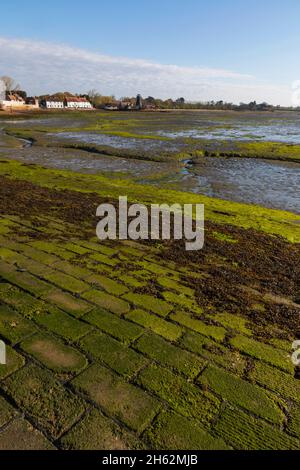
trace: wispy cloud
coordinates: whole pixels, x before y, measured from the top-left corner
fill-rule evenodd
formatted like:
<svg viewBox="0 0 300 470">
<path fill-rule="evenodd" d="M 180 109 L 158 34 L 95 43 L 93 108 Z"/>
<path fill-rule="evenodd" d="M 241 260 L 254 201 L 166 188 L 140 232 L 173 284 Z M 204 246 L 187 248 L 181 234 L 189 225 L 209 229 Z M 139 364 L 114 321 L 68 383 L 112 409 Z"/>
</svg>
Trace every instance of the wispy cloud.
<svg viewBox="0 0 300 470">
<path fill-rule="evenodd" d="M 290 91 L 283 87 L 258 83 L 255 77 L 227 70 L 204 67 L 185 67 L 177 65 L 165 65 L 147 61 L 142 59 L 135 59 L 123 57 L 114 57 L 62 44 L 41 42 L 24 39 L 0 38 L 0 74 L 12 75 L 25 88 L 32 94 L 39 94 L 61 90 L 69 90 L 75 92 L 86 92 L 91 89 L 95 89 L 104 94 L 116 94 L 117 96 L 134 95 L 139 92 L 145 96 L 152 95 L 163 98 L 183 96 L 190 100 L 199 100 L 222 99 L 235 102 L 255 100 L 279 103 L 288 102 Z"/>
</svg>

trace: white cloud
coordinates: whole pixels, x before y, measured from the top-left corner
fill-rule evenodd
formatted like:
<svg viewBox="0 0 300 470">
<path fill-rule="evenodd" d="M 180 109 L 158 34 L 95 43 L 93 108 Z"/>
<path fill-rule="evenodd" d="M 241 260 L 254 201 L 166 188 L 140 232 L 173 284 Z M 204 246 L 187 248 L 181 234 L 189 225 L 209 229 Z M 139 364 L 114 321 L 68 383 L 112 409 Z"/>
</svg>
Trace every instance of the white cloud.
<svg viewBox="0 0 300 470">
<path fill-rule="evenodd" d="M 163 98 L 184 96 L 188 100 L 200 100 L 221 99 L 234 102 L 255 100 L 283 104 L 290 104 L 291 92 L 288 87 L 271 85 L 260 83 L 252 76 L 221 69 L 202 67 L 185 67 L 177 65 L 166 65 L 155 63 L 140 59 L 134 59 L 122 57 L 113 57 L 65 45 L 19 39 L 0 38 L 0 75 L 12 75 L 31 94 L 39 94 L 67 90 L 84 93 L 93 88 L 104 94 L 114 94 L 118 96 L 133 95 L 140 93 L 144 96 L 152 95 Z"/>
</svg>

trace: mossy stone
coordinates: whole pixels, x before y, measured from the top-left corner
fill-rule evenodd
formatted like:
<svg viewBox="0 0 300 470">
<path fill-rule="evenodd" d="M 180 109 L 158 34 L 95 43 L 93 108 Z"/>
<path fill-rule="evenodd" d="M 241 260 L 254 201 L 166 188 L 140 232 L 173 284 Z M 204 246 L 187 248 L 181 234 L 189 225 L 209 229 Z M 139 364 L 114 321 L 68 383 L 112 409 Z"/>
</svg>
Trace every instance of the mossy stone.
<svg viewBox="0 0 300 470">
<path fill-rule="evenodd" d="M 95 332 L 83 338 L 80 343 L 81 347 L 95 358 L 106 364 L 118 373 L 126 377 L 130 377 L 139 371 L 148 362 L 142 355 L 127 347 L 123 344 L 109 336 L 99 332 Z"/>
<path fill-rule="evenodd" d="M 73 380 L 72 383 L 78 390 L 87 394 L 89 398 L 100 406 L 111 416 L 113 416 L 122 421 L 128 426 L 133 429 L 140 432 L 150 423 L 159 409 L 159 405 L 158 401 L 139 388 L 131 384 L 127 383 L 117 375 L 100 365 L 94 365 Z"/>
<path fill-rule="evenodd" d="M 162 412 L 157 419 L 154 424 L 146 433 L 146 437 L 153 449 L 168 450 L 184 450 L 188 449 L 208 451 L 217 450 L 226 450 L 229 448 L 224 441 L 211 435 L 208 431 L 203 428 L 199 427 L 198 423 L 193 422 L 189 419 L 174 413 L 168 412 Z"/>
<path fill-rule="evenodd" d="M 200 388 L 189 382 L 185 379 L 163 368 L 152 365 L 142 371 L 138 378 L 138 383 L 142 385 L 145 389 L 154 393 L 162 399 L 168 402 L 169 406 L 174 410 L 185 416 L 190 417 L 205 423 L 209 424 L 219 411 L 220 402 L 210 394 L 202 392 Z"/>
<path fill-rule="evenodd" d="M 92 290 L 85 292 L 82 296 L 83 298 L 107 310 L 120 315 L 126 314 L 130 309 L 129 304 L 124 300 L 118 298 L 107 293 L 96 290 Z"/>
<path fill-rule="evenodd" d="M 202 386 L 208 387 L 223 398 L 231 403 L 239 406 L 271 422 L 279 424 L 283 422 L 283 415 L 277 404 L 267 395 L 265 391 L 257 386 L 239 378 L 228 372 L 214 366 L 208 366 L 198 379 Z"/>
<path fill-rule="evenodd" d="M 77 420 L 85 410 L 83 401 L 67 389 L 47 371 L 34 365 L 30 365 L 23 368 L 7 379 L 3 385 L 7 394 L 12 397 L 19 407 L 23 408 L 38 426 L 44 429 L 55 439 L 68 430 Z"/>
<path fill-rule="evenodd" d="M 162 365 L 173 369 L 189 377 L 195 377 L 203 370 L 206 364 L 206 361 L 168 342 L 162 338 L 152 333 L 145 333 L 138 341 L 135 346 L 141 352 Z"/>
<path fill-rule="evenodd" d="M 155 333 L 171 341 L 177 340 L 182 334 L 182 328 L 170 322 L 156 316 L 148 312 L 138 309 L 136 309 L 127 314 L 126 318 L 142 326 L 151 330 Z"/>
<path fill-rule="evenodd" d="M 59 373 L 69 373 L 82 370 L 87 364 L 87 360 L 80 352 L 73 348 L 66 345 L 52 336 L 38 333 L 21 343 L 21 348 L 43 364 L 48 368 Z"/>
<path fill-rule="evenodd" d="M 142 448 L 142 444 L 132 435 L 127 431 L 121 428 L 113 421 L 104 416 L 101 412 L 93 408 L 90 413 L 70 430 L 60 441 L 61 447 L 65 450 L 85 450 L 83 451 L 90 450 L 132 450 Z"/>
<path fill-rule="evenodd" d="M 130 343 L 139 337 L 144 331 L 141 327 L 120 318 L 114 314 L 99 308 L 97 308 L 91 312 L 84 317 L 84 320 L 125 343 Z"/>
</svg>

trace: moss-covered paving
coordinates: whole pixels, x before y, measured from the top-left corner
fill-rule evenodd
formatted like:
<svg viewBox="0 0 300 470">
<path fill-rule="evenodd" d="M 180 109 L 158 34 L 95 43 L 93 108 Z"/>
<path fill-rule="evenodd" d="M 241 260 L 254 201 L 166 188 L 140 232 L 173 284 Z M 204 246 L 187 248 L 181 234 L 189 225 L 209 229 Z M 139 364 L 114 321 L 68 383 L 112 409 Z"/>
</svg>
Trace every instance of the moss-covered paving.
<svg viewBox="0 0 300 470">
<path fill-rule="evenodd" d="M 95 219 L 83 211 L 89 202 L 94 210 L 96 181 L 92 176 L 89 193 L 81 176 L 4 162 L 0 168 L 2 173 L 11 171 L 7 187 L 6 198 L 14 199 L 14 205 L 2 205 L 0 223 L 0 338 L 7 344 L 7 365 L 0 365 L 0 448 L 61 449 L 300 449 L 300 388 L 299 375 L 291 360 L 289 346 L 298 336 L 299 313 L 296 285 L 291 266 L 299 254 L 299 246 L 286 241 L 300 238 L 298 225 L 292 225 L 297 216 L 269 211 L 253 216 L 257 230 L 246 231 L 244 223 L 254 208 L 234 205 L 229 225 L 220 220 L 207 227 L 207 245 L 202 254 L 189 257 L 180 246 L 119 241 L 98 242 L 94 235 Z M 273 269 L 273 283 L 268 270 L 265 276 L 261 264 L 263 254 L 274 248 L 282 270 L 280 274 Z M 119 189 L 106 181 L 100 195 L 113 198 Z M 250 250 L 243 250 L 246 240 L 255 243 L 260 251 L 258 263 Z M 35 194 L 36 208 L 23 212 L 23 201 Z M 9 191 L 13 183 L 22 187 L 22 197 Z M 135 199 L 139 200 L 143 189 L 131 187 Z M 53 193 L 61 196 L 62 204 L 53 202 Z M 287 240 L 274 236 L 279 230 Z M 226 293 L 221 287 L 227 278 Z M 264 258 L 265 267 L 269 270 L 268 259 Z"/>
</svg>

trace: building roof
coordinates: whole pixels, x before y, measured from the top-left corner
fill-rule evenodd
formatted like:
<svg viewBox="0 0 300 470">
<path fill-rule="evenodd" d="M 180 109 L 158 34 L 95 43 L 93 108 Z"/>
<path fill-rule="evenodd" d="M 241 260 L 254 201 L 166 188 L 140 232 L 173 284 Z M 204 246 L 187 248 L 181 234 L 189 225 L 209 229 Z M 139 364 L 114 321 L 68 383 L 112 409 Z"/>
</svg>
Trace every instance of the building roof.
<svg viewBox="0 0 300 470">
<path fill-rule="evenodd" d="M 10 101 L 21 102 L 25 102 L 25 100 L 20 96 L 16 93 L 13 93 L 7 92 L 6 97 L 7 100 Z"/>
</svg>

